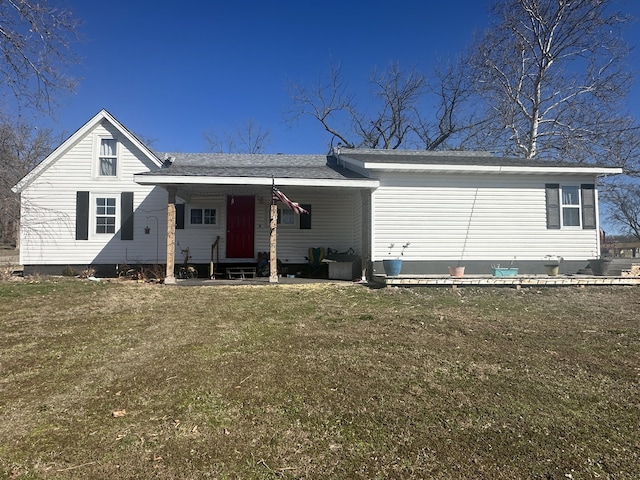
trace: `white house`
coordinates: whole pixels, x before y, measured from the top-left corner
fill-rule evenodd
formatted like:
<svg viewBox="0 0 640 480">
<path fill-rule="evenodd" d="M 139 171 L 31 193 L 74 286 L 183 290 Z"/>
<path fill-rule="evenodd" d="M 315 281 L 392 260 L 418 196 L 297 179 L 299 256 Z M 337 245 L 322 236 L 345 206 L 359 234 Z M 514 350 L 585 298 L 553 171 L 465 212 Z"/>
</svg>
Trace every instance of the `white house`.
<svg viewBox="0 0 640 480">
<path fill-rule="evenodd" d="M 307 262 L 308 248 L 321 246 L 341 252 L 354 251 L 370 274 L 381 271 L 382 260 L 398 253 L 400 244 L 411 243 L 404 253 L 403 273 L 447 273 L 448 266 L 462 262 L 470 273 L 490 273 L 490 264 L 507 263 L 515 257 L 522 273 L 543 273 L 545 255 L 564 256 L 563 271 L 582 269 L 600 251 L 597 182 L 599 176 L 622 173 L 615 167 L 567 164 L 499 157 L 484 152 L 440 152 L 348 149 L 334 149 L 326 155 L 258 155 L 157 153 L 150 150 L 104 109 L 77 131 L 13 188 L 21 194 L 20 259 L 27 272 L 60 273 L 64 267 L 85 268 L 90 265 L 103 274 L 114 273 L 117 265 L 167 264 L 169 278 L 188 248 L 191 264 L 206 265 L 255 264 L 259 252 L 269 251 L 269 211 L 274 183 L 291 199 L 301 204 L 310 214 L 297 215 L 280 203 L 277 231 L 277 256 L 285 268 L 300 270 Z M 396 244 L 395 251 L 389 252 L 388 245 Z"/>
</svg>

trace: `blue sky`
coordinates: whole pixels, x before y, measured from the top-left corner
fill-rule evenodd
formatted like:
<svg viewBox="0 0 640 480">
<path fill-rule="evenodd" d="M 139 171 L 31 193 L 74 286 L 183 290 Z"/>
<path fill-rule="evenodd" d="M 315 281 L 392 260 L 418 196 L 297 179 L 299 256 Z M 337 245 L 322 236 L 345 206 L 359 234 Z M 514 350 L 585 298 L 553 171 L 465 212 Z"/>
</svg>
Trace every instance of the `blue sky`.
<svg viewBox="0 0 640 480">
<path fill-rule="evenodd" d="M 383 68 L 396 61 L 406 70 L 414 66 L 427 73 L 436 60 L 456 55 L 487 22 L 486 0 L 413 0 L 401 2 L 328 0 L 264 1 L 257 0 L 172 2 L 162 1 L 111 0 L 107 3 L 82 0 L 67 0 L 81 21 L 83 41 L 75 48 L 83 62 L 72 73 L 82 79 L 75 94 L 63 96 L 56 114 L 55 130 L 70 134 L 104 107 L 137 135 L 155 140 L 151 147 L 159 151 L 204 152 L 203 130 L 232 132 L 249 119 L 272 133 L 266 153 L 326 153 L 330 138 L 311 118 L 292 124 L 285 122 L 286 112 L 292 105 L 285 86 L 291 82 L 312 86 L 332 62 L 340 64 L 351 87 L 363 89 L 374 67 Z M 636 85 L 628 106 L 640 118 L 640 85 Z M 640 47 L 640 22 L 628 29 L 627 42 Z M 620 0 L 624 10 L 640 18 L 640 1 Z M 635 52 L 632 60 L 640 66 L 640 53 Z"/>
</svg>

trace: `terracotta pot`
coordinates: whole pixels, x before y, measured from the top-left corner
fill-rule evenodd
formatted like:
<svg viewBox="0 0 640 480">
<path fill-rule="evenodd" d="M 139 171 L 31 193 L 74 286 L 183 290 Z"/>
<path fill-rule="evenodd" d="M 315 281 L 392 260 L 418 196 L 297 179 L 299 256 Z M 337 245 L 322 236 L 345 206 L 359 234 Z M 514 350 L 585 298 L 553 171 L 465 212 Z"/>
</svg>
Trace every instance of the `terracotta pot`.
<svg viewBox="0 0 640 480">
<path fill-rule="evenodd" d="M 458 266 L 456 267 L 449 267 L 449 272 L 451 276 L 456 277 L 461 277 L 464 275 L 465 267 L 463 266 Z"/>
</svg>

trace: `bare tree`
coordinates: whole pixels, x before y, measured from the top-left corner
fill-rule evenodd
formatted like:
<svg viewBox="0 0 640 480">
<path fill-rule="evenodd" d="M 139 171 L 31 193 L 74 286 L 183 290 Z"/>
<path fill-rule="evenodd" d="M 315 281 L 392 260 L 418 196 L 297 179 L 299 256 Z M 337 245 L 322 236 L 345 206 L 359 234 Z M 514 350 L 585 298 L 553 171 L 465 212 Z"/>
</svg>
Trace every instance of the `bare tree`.
<svg viewBox="0 0 640 480">
<path fill-rule="evenodd" d="M 307 115 L 317 121 L 332 138 L 349 147 L 396 149 L 400 147 L 432 150 L 446 146 L 446 141 L 468 125 L 460 120 L 458 113 L 469 96 L 470 84 L 459 69 L 459 64 L 449 66 L 442 71 L 438 71 L 431 82 L 426 76 L 414 68 L 406 72 L 396 62 L 383 71 L 374 70 L 369 82 L 371 89 L 362 107 L 358 104 L 356 94 L 351 92 L 343 78 L 340 67 L 332 64 L 326 77 L 321 78 L 316 85 L 310 87 L 297 84 L 290 85 L 289 90 L 293 105 L 289 116 L 290 120 L 297 120 Z"/>
<path fill-rule="evenodd" d="M 289 86 L 289 94 L 294 105 L 289 113 L 289 119 L 294 121 L 306 116 L 318 121 L 326 132 L 330 133 L 332 138 L 336 138 L 347 147 L 353 148 L 356 144 L 350 140 L 352 133 L 350 128 L 355 110 L 355 96 L 349 92 L 341 74 L 341 67 L 332 63 L 327 76 L 320 77 L 316 84 L 310 87 L 294 83 Z"/>
<path fill-rule="evenodd" d="M 16 244 L 17 227 L 20 210 L 18 195 L 12 192 L 11 188 L 25 175 L 41 161 L 51 151 L 52 139 L 51 131 L 35 129 L 24 123 L 0 125 L 0 182 L 0 243 Z"/>
<path fill-rule="evenodd" d="M 218 153 L 238 153 L 259 154 L 264 153 L 270 139 L 271 134 L 271 130 L 265 130 L 251 119 L 249 119 L 233 133 L 225 132 L 221 135 L 217 132 L 213 130 L 203 132 L 203 136 L 207 145 L 207 151 Z"/>
<path fill-rule="evenodd" d="M 78 22 L 68 10 L 59 9 L 46 0 L 33 1 L 29 0 L 8 0 L 0 2 L 0 92 L 13 96 L 13 104 L 19 108 L 32 107 L 39 109 L 50 109 L 54 93 L 59 91 L 72 90 L 76 83 L 65 75 L 66 68 L 76 62 L 76 57 L 71 50 L 71 44 L 77 38 L 76 33 Z"/>
<path fill-rule="evenodd" d="M 622 233 L 633 235 L 640 242 L 640 185 L 636 182 L 623 181 L 609 186 L 603 193 L 603 198 L 610 207 L 607 214 L 607 218 L 611 224 L 619 228 Z"/>
<path fill-rule="evenodd" d="M 404 143 L 415 130 L 419 118 L 417 113 L 419 104 L 426 92 L 426 78 L 414 69 L 407 72 L 402 71 L 398 64 L 392 64 L 388 69 L 380 73 L 374 70 L 370 83 L 372 87 L 371 96 L 376 100 L 377 110 L 372 112 L 356 112 L 354 107 L 352 111 L 355 129 L 354 133 L 359 137 L 363 146 L 370 148 L 396 149 Z"/>
<path fill-rule="evenodd" d="M 437 64 L 428 85 L 428 91 L 434 99 L 435 110 L 425 113 L 420 111 L 416 112 L 418 120 L 414 129 L 425 149 L 432 150 L 451 148 L 460 149 L 465 148 L 476 149 L 478 144 L 475 137 L 483 132 L 483 127 L 486 121 L 471 108 L 474 95 L 471 67 L 465 52 L 453 61 Z"/>
<path fill-rule="evenodd" d="M 527 158 L 544 157 L 585 162 L 605 159 L 610 162 L 612 151 L 625 157 L 625 149 L 615 143 L 638 128 L 625 112 L 623 101 L 629 90 L 632 77 L 624 62 L 629 49 L 622 39 L 621 28 L 629 18 L 614 10 L 614 0 L 497 0 L 491 10 L 495 20 L 480 42 L 474 64 L 480 93 L 488 103 L 488 116 L 492 124 L 486 142 L 506 153 Z"/>
</svg>

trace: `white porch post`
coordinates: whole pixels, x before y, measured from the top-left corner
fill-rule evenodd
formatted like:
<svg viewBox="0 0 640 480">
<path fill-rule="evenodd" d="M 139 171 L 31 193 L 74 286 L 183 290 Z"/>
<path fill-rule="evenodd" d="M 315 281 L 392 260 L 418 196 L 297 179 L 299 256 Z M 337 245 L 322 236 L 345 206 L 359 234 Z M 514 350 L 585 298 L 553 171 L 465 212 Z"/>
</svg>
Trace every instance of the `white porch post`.
<svg viewBox="0 0 640 480">
<path fill-rule="evenodd" d="M 371 234 L 372 226 L 371 201 L 372 191 L 368 189 L 361 190 L 362 212 L 362 236 L 361 240 L 362 244 L 362 254 L 361 261 L 362 273 L 361 280 L 370 280 L 371 269 L 372 241 Z"/>
<path fill-rule="evenodd" d="M 167 188 L 168 194 L 167 217 L 167 237 L 166 260 L 165 284 L 176 284 L 176 280 L 174 274 L 175 248 L 175 237 L 176 215 L 176 208 L 175 204 L 176 198 L 176 186 L 171 186 Z"/>
</svg>

